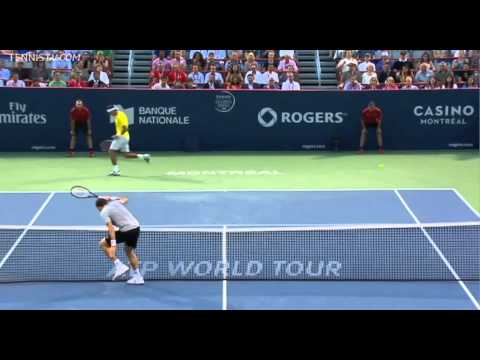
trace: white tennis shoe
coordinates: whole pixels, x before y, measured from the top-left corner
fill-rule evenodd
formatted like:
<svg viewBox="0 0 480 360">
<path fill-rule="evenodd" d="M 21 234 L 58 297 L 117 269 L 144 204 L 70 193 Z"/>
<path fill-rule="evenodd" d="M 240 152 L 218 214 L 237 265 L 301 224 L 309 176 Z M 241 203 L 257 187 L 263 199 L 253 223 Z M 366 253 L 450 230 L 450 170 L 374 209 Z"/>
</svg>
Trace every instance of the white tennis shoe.
<svg viewBox="0 0 480 360">
<path fill-rule="evenodd" d="M 113 281 L 127 273 L 129 271 L 129 267 L 124 264 L 121 264 L 116 270 L 114 275 L 113 276 L 112 281 Z"/>
<path fill-rule="evenodd" d="M 135 276 L 133 277 L 127 281 L 127 284 L 136 285 L 142 285 L 144 284 L 144 280 L 142 276 Z"/>
</svg>

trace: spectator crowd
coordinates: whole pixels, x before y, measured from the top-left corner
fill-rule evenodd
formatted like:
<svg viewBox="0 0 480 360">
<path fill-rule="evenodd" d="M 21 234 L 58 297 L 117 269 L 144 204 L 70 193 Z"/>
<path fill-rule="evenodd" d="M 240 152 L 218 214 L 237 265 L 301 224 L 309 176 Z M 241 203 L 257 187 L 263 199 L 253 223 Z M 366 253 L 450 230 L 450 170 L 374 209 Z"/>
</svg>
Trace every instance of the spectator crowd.
<svg viewBox="0 0 480 360">
<path fill-rule="evenodd" d="M 300 90 L 299 77 L 299 67 L 294 50 L 155 50 L 151 66 L 149 88 L 156 90 L 179 89 L 245 89 L 249 90 L 262 89 Z M 335 60 L 339 90 L 350 90 L 381 89 L 388 90 L 479 88 L 480 50 L 332 50 L 331 55 Z M 110 87 L 113 69 L 112 62 L 113 50 L 0 50 L 0 87 L 86 87 L 103 88 Z"/>
<path fill-rule="evenodd" d="M 102 88 L 110 87 L 110 81 L 112 74 L 112 50 L 30 50 L 18 52 L 14 51 L 9 52 L 0 50 L 0 86 L 13 87 L 90 87 Z"/>
<path fill-rule="evenodd" d="M 156 50 L 154 56 L 150 78 L 150 87 L 157 90 L 174 89 L 267 89 L 300 90 L 298 79 L 299 69 L 294 50 Z"/>
<path fill-rule="evenodd" d="M 336 62 L 338 88 L 345 90 L 382 89 L 386 90 L 435 89 L 479 88 L 480 50 L 414 50 L 410 51 L 404 50 L 336 50 L 333 55 Z"/>
</svg>

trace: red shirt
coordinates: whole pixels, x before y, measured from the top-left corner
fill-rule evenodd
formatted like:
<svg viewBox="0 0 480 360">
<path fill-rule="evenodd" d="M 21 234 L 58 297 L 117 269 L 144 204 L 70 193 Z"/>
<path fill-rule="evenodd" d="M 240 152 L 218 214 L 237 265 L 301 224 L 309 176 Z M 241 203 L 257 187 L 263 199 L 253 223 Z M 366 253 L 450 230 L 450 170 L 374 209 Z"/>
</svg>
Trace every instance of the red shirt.
<svg viewBox="0 0 480 360">
<path fill-rule="evenodd" d="M 82 80 L 77 80 L 72 79 L 67 82 L 68 87 L 87 87 L 88 83 L 86 81 Z"/>
<path fill-rule="evenodd" d="M 380 108 L 376 107 L 371 108 L 367 107 L 362 112 L 362 118 L 365 123 L 370 124 L 376 124 L 382 121 L 383 115 L 382 111 Z"/>
<path fill-rule="evenodd" d="M 160 72 L 159 70 L 153 70 L 150 75 L 152 79 L 153 78 L 156 79 L 160 79 L 164 77 L 169 75 L 169 72 L 164 70 L 165 71 Z"/>
<path fill-rule="evenodd" d="M 91 117 L 91 113 L 87 107 L 83 106 L 83 108 L 81 108 L 73 107 L 70 112 L 70 115 L 73 120 L 78 123 L 86 123 L 89 118 Z"/>
<path fill-rule="evenodd" d="M 174 83 L 178 81 L 182 83 L 185 83 L 187 80 L 187 74 L 184 72 L 177 72 L 171 71 L 168 76 L 169 82 Z"/>
</svg>

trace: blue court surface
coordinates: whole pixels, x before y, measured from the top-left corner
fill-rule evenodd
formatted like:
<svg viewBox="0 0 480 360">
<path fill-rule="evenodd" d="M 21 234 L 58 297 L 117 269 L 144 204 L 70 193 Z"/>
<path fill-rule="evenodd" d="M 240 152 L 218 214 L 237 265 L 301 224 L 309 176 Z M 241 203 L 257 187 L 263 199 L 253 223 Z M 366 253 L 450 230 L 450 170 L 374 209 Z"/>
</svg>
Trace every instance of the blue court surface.
<svg viewBox="0 0 480 360">
<path fill-rule="evenodd" d="M 129 286 L 122 282 L 99 281 L 61 282 L 20 282 L 0 283 L 0 309 L 228 309 L 463 309 L 480 310 L 480 282 L 474 281 L 248 281 L 240 280 L 160 281 L 146 281 L 145 286 Z M 128 206 L 140 221 L 143 228 L 156 227 L 174 228 L 237 227 L 327 226 L 365 224 L 422 224 L 426 223 L 479 222 L 480 216 L 455 189 L 406 189 L 392 190 L 373 189 L 369 190 L 233 191 L 131 192 L 123 193 L 130 198 Z M 92 199 L 76 200 L 68 193 L 19 193 L 0 193 L 0 217 L 3 227 L 67 226 L 103 226 Z M 21 247 L 21 231 L 0 230 L 0 278 Z M 438 253 L 438 261 L 454 268 L 462 259 L 442 258 Z M 430 243 L 427 238 L 417 240 L 433 249 L 436 238 L 432 236 Z M 45 250 L 45 256 L 56 248 Z"/>
</svg>

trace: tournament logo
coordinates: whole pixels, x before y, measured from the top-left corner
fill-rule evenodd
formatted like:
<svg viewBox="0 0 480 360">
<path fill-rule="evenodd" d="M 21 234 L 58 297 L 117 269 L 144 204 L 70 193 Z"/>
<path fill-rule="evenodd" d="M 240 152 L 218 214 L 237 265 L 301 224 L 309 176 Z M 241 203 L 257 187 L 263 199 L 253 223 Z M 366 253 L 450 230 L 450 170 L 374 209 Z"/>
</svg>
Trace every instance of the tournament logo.
<svg viewBox="0 0 480 360">
<path fill-rule="evenodd" d="M 231 92 L 225 91 L 220 92 L 222 93 L 216 94 L 215 103 L 215 110 L 219 112 L 223 112 L 224 113 L 229 112 L 235 107 L 236 99 L 235 101 L 235 97 Z"/>
</svg>

